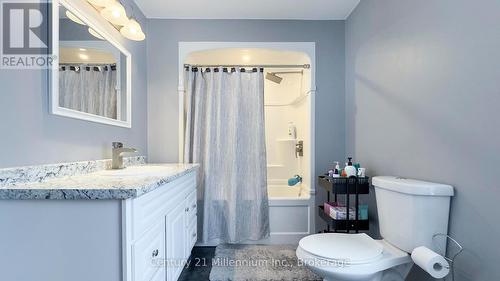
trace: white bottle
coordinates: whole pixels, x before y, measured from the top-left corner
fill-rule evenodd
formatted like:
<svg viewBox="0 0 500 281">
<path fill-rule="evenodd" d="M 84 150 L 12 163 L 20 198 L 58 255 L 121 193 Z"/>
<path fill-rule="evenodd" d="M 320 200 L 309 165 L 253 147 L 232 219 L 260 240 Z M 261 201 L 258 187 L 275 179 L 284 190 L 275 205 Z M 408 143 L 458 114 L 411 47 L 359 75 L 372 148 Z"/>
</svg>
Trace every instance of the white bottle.
<svg viewBox="0 0 500 281">
<path fill-rule="evenodd" d="M 288 121 L 288 136 L 292 139 L 296 139 L 297 137 L 297 131 L 296 127 L 294 123 L 290 121 L 289 123 Z"/>
<path fill-rule="evenodd" d="M 345 170 L 347 177 L 353 177 L 357 176 L 357 169 L 353 166 L 352 159 L 350 156 L 348 159 L 349 160 L 346 164 Z"/>
<path fill-rule="evenodd" d="M 336 163 L 334 171 L 332 177 L 336 178 L 340 177 L 340 166 L 338 161 L 336 161 Z"/>
</svg>

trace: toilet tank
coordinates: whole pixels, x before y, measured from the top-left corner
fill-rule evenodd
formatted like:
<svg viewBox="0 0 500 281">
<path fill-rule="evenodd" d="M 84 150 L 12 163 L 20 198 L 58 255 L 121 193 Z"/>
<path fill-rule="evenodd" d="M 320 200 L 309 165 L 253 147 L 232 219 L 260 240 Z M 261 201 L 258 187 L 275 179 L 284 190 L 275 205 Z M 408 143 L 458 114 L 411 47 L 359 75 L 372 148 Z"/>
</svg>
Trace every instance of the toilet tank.
<svg viewBox="0 0 500 281">
<path fill-rule="evenodd" d="M 373 177 L 372 184 L 375 188 L 380 234 L 386 241 L 404 251 L 411 253 L 414 248 L 421 246 L 425 246 L 441 254 L 446 254 L 440 250 L 444 250 L 446 241 L 440 237 L 433 240 L 433 235 L 439 233 L 447 234 L 449 217 L 450 203 L 450 199 L 454 195 L 453 186 L 396 177 L 380 176 L 382 177 Z"/>
</svg>

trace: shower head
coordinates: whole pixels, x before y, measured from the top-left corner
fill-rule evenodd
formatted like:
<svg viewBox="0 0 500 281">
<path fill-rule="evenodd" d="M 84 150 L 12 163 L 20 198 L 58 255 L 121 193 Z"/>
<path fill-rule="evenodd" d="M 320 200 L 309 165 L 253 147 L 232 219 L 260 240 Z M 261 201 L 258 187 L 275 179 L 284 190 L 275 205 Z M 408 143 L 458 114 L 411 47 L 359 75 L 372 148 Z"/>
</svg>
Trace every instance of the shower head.
<svg viewBox="0 0 500 281">
<path fill-rule="evenodd" d="M 266 79 L 278 84 L 280 84 L 283 79 L 283 78 L 278 76 L 274 73 L 271 72 L 267 72 L 265 79 L 266 77 Z"/>
</svg>

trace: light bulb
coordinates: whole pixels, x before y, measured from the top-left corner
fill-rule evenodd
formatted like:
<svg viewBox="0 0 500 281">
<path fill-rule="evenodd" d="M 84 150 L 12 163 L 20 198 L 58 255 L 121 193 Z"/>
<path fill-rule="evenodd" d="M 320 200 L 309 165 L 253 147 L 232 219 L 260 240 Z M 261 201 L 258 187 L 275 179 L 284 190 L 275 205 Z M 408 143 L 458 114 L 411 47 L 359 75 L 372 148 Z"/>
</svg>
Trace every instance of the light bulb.
<svg viewBox="0 0 500 281">
<path fill-rule="evenodd" d="M 123 26 L 127 24 L 128 20 L 125 9 L 119 2 L 116 1 L 111 4 L 107 6 L 100 12 L 103 17 L 107 20 L 113 24 Z"/>
<path fill-rule="evenodd" d="M 83 25 L 87 25 L 75 15 L 68 10 L 66 10 L 65 14 L 69 19 L 78 24 Z"/>
<path fill-rule="evenodd" d="M 145 34 L 144 34 L 140 25 L 135 19 L 130 19 L 127 24 L 120 29 L 120 32 L 125 38 L 136 41 L 141 41 L 145 39 Z"/>
<path fill-rule="evenodd" d="M 93 29 L 92 28 L 88 28 L 88 32 L 95 37 L 102 40 L 105 40 L 102 36 Z"/>
</svg>

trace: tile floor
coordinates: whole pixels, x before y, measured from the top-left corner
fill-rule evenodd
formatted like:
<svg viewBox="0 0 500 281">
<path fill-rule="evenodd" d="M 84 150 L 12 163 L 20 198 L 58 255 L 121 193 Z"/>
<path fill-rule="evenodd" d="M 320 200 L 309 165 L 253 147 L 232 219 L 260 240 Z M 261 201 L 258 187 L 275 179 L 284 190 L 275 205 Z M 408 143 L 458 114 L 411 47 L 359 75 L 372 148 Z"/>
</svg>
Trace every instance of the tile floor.
<svg viewBox="0 0 500 281">
<path fill-rule="evenodd" d="M 178 281 L 208 281 L 211 269 L 211 265 L 215 252 L 215 247 L 193 247 L 192 253 L 190 261 L 188 265 L 184 269 L 179 277 Z"/>
</svg>

